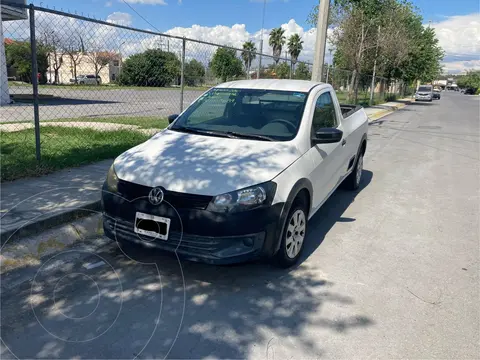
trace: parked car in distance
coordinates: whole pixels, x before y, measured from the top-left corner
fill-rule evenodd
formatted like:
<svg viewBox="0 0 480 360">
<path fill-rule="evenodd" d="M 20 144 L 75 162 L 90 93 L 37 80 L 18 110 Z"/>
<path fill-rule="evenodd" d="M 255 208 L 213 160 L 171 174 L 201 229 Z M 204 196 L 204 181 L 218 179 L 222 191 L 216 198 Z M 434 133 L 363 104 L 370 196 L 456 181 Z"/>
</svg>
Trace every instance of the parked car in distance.
<svg viewBox="0 0 480 360">
<path fill-rule="evenodd" d="M 81 75 L 77 76 L 77 84 L 82 85 L 94 85 L 101 84 L 101 77 L 99 76 L 96 77 L 95 75 Z M 75 83 L 75 79 L 73 78 L 74 79 L 70 79 L 70 81 L 71 83 Z"/>
<path fill-rule="evenodd" d="M 475 95 L 477 91 L 477 89 L 473 88 L 467 88 L 466 90 L 465 88 L 464 94 L 469 95 Z"/>
<path fill-rule="evenodd" d="M 433 99 L 440 100 L 441 98 L 441 91 L 439 90 L 434 90 L 433 93 Z"/>
<path fill-rule="evenodd" d="M 362 178 L 363 160 L 367 144 L 368 118 L 362 106 L 340 105 L 332 85 L 302 80 L 265 80 L 236 81 L 221 84 L 204 93 L 181 114 L 169 116 L 170 125 L 147 141 L 123 153 L 114 160 L 102 189 L 105 236 L 120 242 L 132 242 L 173 252 L 192 260 L 220 264 L 241 262 L 255 258 L 274 258 L 279 266 L 288 267 L 297 262 L 304 246 L 307 230 L 307 223 L 340 184 L 352 190 L 358 189 Z"/>
<path fill-rule="evenodd" d="M 433 101 L 433 89 L 432 85 L 420 85 L 417 90 L 415 94 L 415 101 L 429 101 L 429 102 Z"/>
</svg>

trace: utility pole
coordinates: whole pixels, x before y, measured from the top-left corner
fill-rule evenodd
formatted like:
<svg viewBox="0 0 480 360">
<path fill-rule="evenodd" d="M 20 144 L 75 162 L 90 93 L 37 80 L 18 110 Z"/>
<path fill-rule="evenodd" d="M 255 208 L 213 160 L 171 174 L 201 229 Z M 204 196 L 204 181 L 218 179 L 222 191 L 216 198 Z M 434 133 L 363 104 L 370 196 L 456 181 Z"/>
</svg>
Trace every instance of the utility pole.
<svg viewBox="0 0 480 360">
<path fill-rule="evenodd" d="M 260 48 L 260 53 L 258 65 L 257 74 L 257 79 L 261 78 L 260 77 L 260 72 L 262 60 L 263 46 L 263 33 L 265 16 L 266 2 L 268 0 L 264 0 L 263 8 L 262 21 L 261 31 Z"/>
<path fill-rule="evenodd" d="M 370 96 L 369 103 L 370 107 L 373 103 L 373 101 L 375 89 L 375 82 L 377 63 L 378 51 L 379 45 L 379 41 L 381 29 L 380 25 L 378 25 L 377 34 L 377 39 L 375 55 L 373 71 L 371 86 Z"/>
<path fill-rule="evenodd" d="M 322 79 L 324 62 L 328 23 L 328 16 L 329 12 L 330 0 L 320 0 L 318 8 L 317 30 L 315 47 L 314 60 L 312 72 L 312 81 L 321 82 Z"/>
</svg>

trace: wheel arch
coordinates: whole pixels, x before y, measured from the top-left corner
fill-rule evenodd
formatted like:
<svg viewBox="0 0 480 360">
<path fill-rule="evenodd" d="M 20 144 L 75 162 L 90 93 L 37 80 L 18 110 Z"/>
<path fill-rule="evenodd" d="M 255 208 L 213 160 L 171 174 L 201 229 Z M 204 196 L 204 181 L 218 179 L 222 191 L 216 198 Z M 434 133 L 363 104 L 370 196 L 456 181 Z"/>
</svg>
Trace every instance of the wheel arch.
<svg viewBox="0 0 480 360">
<path fill-rule="evenodd" d="M 361 144 L 360 147 L 360 152 L 363 156 L 365 154 L 367 146 L 367 134 L 364 134 L 360 143 Z"/>
<path fill-rule="evenodd" d="M 296 182 L 292 188 L 282 209 L 280 216 L 279 224 L 282 224 L 278 228 L 275 235 L 276 242 L 275 243 L 274 253 L 277 253 L 280 247 L 281 243 L 281 237 L 284 231 L 285 226 L 288 214 L 292 206 L 297 198 L 301 197 L 306 201 L 307 215 L 306 213 L 307 220 L 309 214 L 311 210 L 312 199 L 313 195 L 313 188 L 312 184 L 310 180 L 306 178 L 301 178 Z"/>
</svg>

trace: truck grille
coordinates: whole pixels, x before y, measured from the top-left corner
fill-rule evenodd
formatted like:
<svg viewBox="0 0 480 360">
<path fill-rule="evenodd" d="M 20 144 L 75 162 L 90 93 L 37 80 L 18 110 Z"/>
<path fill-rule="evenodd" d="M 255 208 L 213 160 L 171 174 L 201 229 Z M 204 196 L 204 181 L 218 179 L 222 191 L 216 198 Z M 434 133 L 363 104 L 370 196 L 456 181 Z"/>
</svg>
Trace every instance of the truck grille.
<svg viewBox="0 0 480 360">
<path fill-rule="evenodd" d="M 182 193 L 164 190 L 164 200 L 170 204 L 175 208 L 196 209 L 205 210 L 212 199 L 212 196 L 201 195 Z M 124 181 L 119 179 L 118 188 L 120 195 L 130 201 L 143 197 L 148 200 L 148 196 L 152 188 L 152 187 L 142 185 Z"/>
</svg>

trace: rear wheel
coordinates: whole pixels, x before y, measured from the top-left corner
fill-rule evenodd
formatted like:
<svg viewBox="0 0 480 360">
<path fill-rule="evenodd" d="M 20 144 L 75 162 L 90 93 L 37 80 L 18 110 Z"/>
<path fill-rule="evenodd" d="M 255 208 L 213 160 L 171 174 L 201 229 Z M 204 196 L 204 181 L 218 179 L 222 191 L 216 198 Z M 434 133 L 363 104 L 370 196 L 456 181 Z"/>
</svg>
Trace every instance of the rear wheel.
<svg viewBox="0 0 480 360">
<path fill-rule="evenodd" d="M 306 206 L 300 198 L 297 198 L 291 208 L 286 221 L 284 230 L 282 234 L 280 249 L 278 251 L 276 255 L 276 263 L 281 267 L 286 268 L 295 264 L 298 260 L 303 249 L 304 241 L 306 236 L 307 226 L 307 213 Z"/>
<path fill-rule="evenodd" d="M 351 190 L 356 190 L 359 188 L 363 172 L 363 160 L 364 154 L 362 150 L 361 150 L 358 155 L 356 163 L 353 170 L 352 171 L 345 180 L 344 184 L 346 189 Z"/>
</svg>

